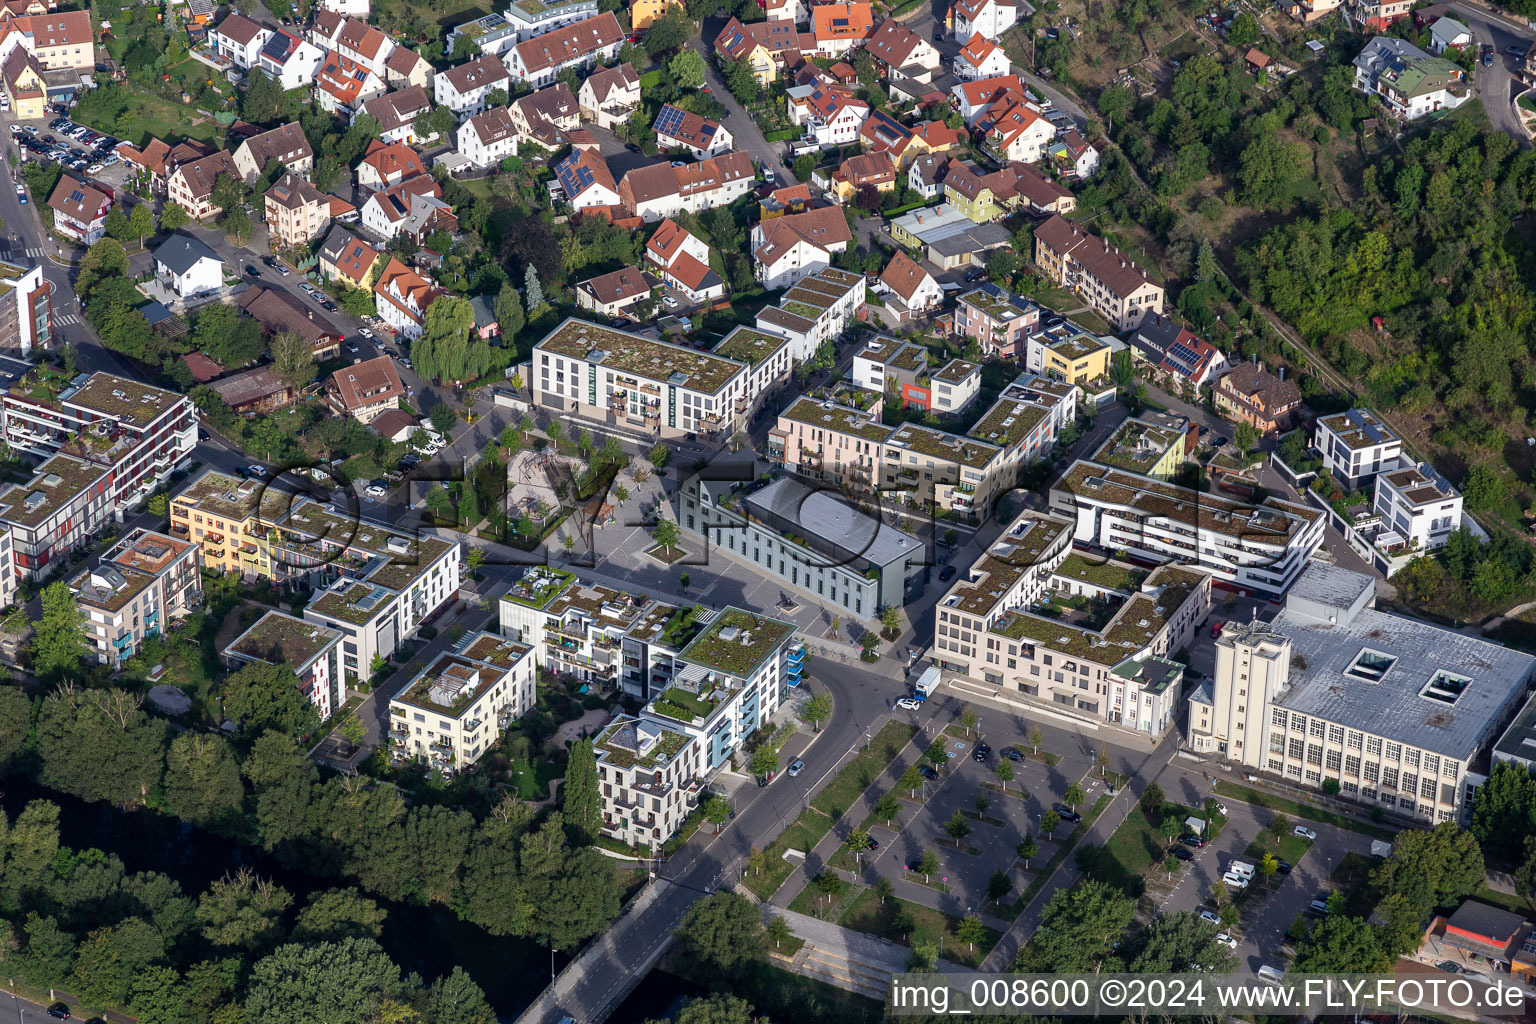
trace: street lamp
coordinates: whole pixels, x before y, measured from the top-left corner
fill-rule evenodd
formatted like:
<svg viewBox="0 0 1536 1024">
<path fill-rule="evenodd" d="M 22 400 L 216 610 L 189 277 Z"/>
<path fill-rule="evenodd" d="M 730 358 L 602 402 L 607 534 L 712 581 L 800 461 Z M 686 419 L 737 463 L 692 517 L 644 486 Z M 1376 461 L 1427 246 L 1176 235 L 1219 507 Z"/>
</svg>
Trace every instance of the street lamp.
<svg viewBox="0 0 1536 1024">
<path fill-rule="evenodd" d="M 554 959 L 556 951 L 555 947 L 552 946 L 550 951 L 551 955 L 551 983 L 553 984 L 556 977 Z"/>
</svg>

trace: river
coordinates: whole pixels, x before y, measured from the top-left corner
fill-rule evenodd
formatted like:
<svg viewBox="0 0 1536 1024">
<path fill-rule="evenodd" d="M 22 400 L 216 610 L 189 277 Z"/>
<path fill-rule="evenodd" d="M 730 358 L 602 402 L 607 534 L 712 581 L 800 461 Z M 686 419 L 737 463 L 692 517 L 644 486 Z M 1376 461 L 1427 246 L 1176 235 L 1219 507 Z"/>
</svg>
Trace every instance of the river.
<svg viewBox="0 0 1536 1024">
<path fill-rule="evenodd" d="M 185 894 L 196 898 L 212 881 L 243 865 L 276 882 L 292 893 L 298 906 L 315 891 L 350 884 L 342 880 L 323 880 L 283 868 L 259 851 L 185 826 L 173 818 L 147 811 L 122 811 L 109 805 L 90 803 L 45 789 L 21 777 L 5 778 L 0 803 L 12 822 L 32 799 L 47 799 L 60 807 L 61 843 L 75 849 L 97 848 L 120 857 L 128 872 L 160 871 L 178 880 Z M 521 1012 L 541 990 L 551 968 L 550 951 L 530 940 L 493 936 L 478 927 L 461 921 L 448 909 L 438 905 L 422 907 L 379 900 L 388 913 L 380 942 L 404 971 L 416 971 L 428 982 L 460 965 L 476 981 L 499 1016 L 508 1021 Z M 554 969 L 563 967 L 568 957 L 555 953 Z"/>
</svg>

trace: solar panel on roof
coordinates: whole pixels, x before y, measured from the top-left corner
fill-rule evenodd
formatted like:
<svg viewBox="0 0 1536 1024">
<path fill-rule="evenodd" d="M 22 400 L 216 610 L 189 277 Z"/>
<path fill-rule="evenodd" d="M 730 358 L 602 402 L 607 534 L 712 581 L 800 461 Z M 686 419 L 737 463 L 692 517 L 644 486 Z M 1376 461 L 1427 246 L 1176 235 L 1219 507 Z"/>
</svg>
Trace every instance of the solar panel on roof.
<svg viewBox="0 0 1536 1024">
<path fill-rule="evenodd" d="M 664 105 L 658 117 L 654 129 L 658 134 L 669 135 L 675 135 L 685 117 L 685 111 L 670 105 Z"/>
</svg>

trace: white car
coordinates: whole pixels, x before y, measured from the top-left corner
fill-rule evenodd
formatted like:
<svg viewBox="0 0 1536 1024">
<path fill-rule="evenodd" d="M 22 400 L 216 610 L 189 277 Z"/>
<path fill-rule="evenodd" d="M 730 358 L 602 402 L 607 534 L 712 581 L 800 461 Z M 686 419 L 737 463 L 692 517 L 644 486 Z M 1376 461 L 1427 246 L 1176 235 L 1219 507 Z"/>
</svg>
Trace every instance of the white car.
<svg viewBox="0 0 1536 1024">
<path fill-rule="evenodd" d="M 1215 940 L 1231 949 L 1235 950 L 1238 945 L 1238 941 L 1228 933 L 1223 932 L 1215 936 Z"/>
<path fill-rule="evenodd" d="M 1298 825 L 1293 828 L 1293 835 L 1311 841 L 1316 841 L 1317 835 L 1315 831 L 1305 826 Z"/>
<path fill-rule="evenodd" d="M 1201 910 L 1198 917 L 1203 921 L 1213 924 L 1220 925 L 1221 921 L 1217 915 L 1208 910 Z"/>
<path fill-rule="evenodd" d="M 374 337 L 373 332 L 368 328 L 365 327 L 358 330 L 359 335 L 370 340 Z"/>
<path fill-rule="evenodd" d="M 669 308 L 677 307 L 678 303 L 675 297 L 668 295 L 663 298 L 663 301 L 665 306 Z"/>
<path fill-rule="evenodd" d="M 922 702 L 910 697 L 904 697 L 896 702 L 896 707 L 903 710 L 910 711 L 916 711 L 921 708 Z"/>
<path fill-rule="evenodd" d="M 93 174 L 98 173 L 103 169 L 103 165 L 99 163 L 94 163 L 87 167 L 87 172 Z"/>
<path fill-rule="evenodd" d="M 383 497 L 387 492 L 386 488 L 380 484 L 375 483 L 369 485 L 364 492 L 368 495 L 375 497 Z"/>
<path fill-rule="evenodd" d="M 1230 871 L 1222 876 L 1222 880 L 1229 888 L 1238 889 L 1245 889 L 1249 884 L 1249 880 L 1241 874 L 1237 874 Z"/>
<path fill-rule="evenodd" d="M 249 474 L 254 477 L 264 477 L 267 473 L 266 467 L 259 465 L 250 465 L 248 469 Z"/>
</svg>

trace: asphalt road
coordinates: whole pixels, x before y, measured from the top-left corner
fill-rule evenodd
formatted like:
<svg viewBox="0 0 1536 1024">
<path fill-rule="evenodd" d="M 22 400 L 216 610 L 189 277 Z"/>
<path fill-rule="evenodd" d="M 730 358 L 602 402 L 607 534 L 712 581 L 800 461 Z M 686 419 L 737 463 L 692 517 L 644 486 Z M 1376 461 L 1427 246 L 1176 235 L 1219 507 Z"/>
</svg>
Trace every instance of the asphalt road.
<svg viewBox="0 0 1536 1024">
<path fill-rule="evenodd" d="M 704 19 L 702 34 L 692 39 L 690 45 L 704 57 L 707 65 L 707 84 L 712 96 L 725 107 L 729 115 L 723 122 L 732 134 L 738 151 L 747 151 L 759 166 L 773 168 L 776 176 L 775 184 L 784 187 L 796 184 L 797 180 L 783 159 L 786 143 L 769 144 L 746 111 L 731 93 L 715 65 L 714 42 L 728 20 L 711 17 Z"/>
<path fill-rule="evenodd" d="M 1476 92 L 1481 98 L 1491 124 L 1527 147 L 1531 144 L 1513 108 L 1513 98 L 1525 89 L 1513 73 L 1520 61 L 1504 51 L 1517 42 L 1530 45 L 1536 34 L 1524 23 L 1470 3 L 1456 3 L 1451 5 L 1454 16 L 1469 28 L 1478 44 L 1492 42 L 1496 51 L 1492 68 L 1478 66 L 1473 76 Z"/>
</svg>

